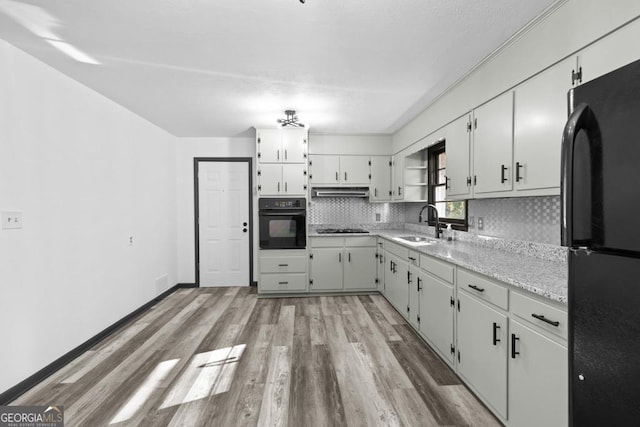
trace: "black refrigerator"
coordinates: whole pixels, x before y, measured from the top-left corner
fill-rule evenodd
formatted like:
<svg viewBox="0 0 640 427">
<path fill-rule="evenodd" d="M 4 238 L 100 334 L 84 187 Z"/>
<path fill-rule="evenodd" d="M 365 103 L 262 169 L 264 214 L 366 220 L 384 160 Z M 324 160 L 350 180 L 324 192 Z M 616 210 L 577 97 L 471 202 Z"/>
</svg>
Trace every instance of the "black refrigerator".
<svg viewBox="0 0 640 427">
<path fill-rule="evenodd" d="M 569 418 L 571 426 L 623 426 L 640 425 L 640 60 L 573 89 L 569 93 L 569 118 L 562 138 L 562 244 L 569 248 L 568 268 L 569 358 Z"/>
</svg>

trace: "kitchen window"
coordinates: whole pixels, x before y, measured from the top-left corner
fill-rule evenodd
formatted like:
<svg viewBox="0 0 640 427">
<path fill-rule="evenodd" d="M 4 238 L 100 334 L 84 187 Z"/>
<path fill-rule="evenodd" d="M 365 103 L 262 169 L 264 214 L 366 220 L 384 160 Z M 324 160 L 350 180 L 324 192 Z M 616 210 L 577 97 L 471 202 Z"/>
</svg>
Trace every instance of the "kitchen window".
<svg viewBox="0 0 640 427">
<path fill-rule="evenodd" d="M 446 159 L 445 142 L 443 141 L 428 148 L 429 175 L 428 180 L 429 198 L 429 202 L 435 205 L 438 211 L 439 219 L 440 223 L 451 224 L 453 229 L 463 230 L 467 231 L 467 206 L 466 201 L 445 201 L 447 181 L 446 174 Z M 435 216 L 432 210 L 429 210 L 428 221 L 431 226 L 435 225 Z"/>
</svg>

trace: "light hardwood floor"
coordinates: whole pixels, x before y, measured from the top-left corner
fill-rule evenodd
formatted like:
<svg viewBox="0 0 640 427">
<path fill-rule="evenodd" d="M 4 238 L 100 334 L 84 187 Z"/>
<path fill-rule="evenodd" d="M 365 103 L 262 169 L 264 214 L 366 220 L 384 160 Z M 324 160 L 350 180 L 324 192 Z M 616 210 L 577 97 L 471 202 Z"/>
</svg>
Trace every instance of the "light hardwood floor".
<svg viewBox="0 0 640 427">
<path fill-rule="evenodd" d="M 495 426 L 500 424 L 447 367 L 414 333 L 398 313 L 380 296 L 354 296 L 258 299 L 254 288 L 180 289 L 12 403 L 15 404 L 64 405 L 66 426 L 130 425 L 135 426 L 233 426 L 237 425 L 348 426 L 402 425 L 411 426 Z"/>
</svg>

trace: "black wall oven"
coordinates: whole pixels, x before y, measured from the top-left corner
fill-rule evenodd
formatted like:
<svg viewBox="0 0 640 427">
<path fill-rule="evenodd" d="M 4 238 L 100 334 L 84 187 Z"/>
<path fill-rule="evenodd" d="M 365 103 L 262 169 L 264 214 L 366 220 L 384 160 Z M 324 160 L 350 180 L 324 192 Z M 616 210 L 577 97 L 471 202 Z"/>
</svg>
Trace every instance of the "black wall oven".
<svg viewBox="0 0 640 427">
<path fill-rule="evenodd" d="M 261 249 L 304 249 L 306 246 L 306 202 L 305 198 L 259 198 L 259 245 Z"/>
</svg>

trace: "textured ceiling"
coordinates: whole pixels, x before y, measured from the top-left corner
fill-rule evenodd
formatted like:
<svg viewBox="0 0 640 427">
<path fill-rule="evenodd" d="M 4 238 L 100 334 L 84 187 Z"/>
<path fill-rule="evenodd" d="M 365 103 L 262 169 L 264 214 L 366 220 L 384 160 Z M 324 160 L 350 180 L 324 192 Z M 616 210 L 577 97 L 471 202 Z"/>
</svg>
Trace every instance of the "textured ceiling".
<svg viewBox="0 0 640 427">
<path fill-rule="evenodd" d="M 0 0 L 0 37 L 177 136 L 233 136 L 246 134 L 252 126 L 273 126 L 286 108 L 296 109 L 302 122 L 307 123 L 314 133 L 392 133 L 554 1 L 546 0 L 308 0 L 303 5 L 297 0 L 135 0 L 40 0 L 28 1 Z M 54 47 L 49 40 L 61 41 L 92 57 L 98 64 L 78 62 Z"/>
</svg>

